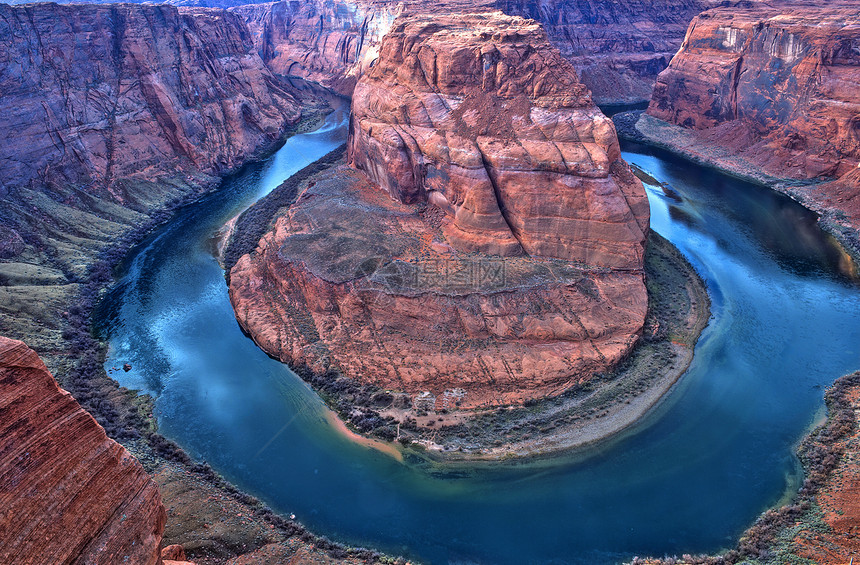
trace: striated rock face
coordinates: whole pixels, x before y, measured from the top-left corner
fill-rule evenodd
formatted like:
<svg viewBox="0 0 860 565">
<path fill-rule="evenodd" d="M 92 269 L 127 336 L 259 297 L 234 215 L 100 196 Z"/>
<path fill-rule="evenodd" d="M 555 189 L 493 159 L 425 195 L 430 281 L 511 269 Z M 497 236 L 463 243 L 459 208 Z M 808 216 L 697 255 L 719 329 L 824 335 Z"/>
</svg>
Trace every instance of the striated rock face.
<svg viewBox="0 0 860 565">
<path fill-rule="evenodd" d="M 369 2 L 339 0 L 334 2 L 286 0 L 279 2 L 239 6 L 231 10 L 244 19 L 251 31 L 260 56 L 273 72 L 281 75 L 302 77 L 325 85 L 344 95 L 350 95 L 359 76 L 377 56 L 379 43 L 403 7 L 402 2 L 388 1 Z"/>
<path fill-rule="evenodd" d="M 398 20 L 383 41 L 378 62 L 361 79 L 354 91 L 349 146 L 349 161 L 398 201 L 409 204 L 427 201 L 450 216 L 444 233 L 457 250 L 513 256 L 525 253 L 614 268 L 641 269 L 649 211 L 644 189 L 621 158 L 614 126 L 594 105 L 572 66 L 549 45 L 538 23 L 494 12 L 476 15 L 416 16 Z"/>
<path fill-rule="evenodd" d="M 60 6 L 53 4 L 34 4 L 20 7 L 0 6 L 0 160 L 5 188 L 35 183 L 76 185 L 88 193 L 107 194 L 122 204 L 134 199 L 122 181 L 126 179 L 149 179 L 187 173 L 217 174 L 229 170 L 281 136 L 286 125 L 299 119 L 298 102 L 278 85 L 257 54 L 246 27 L 236 15 L 213 9 L 180 10 L 170 6 Z"/>
<path fill-rule="evenodd" d="M 121 563 L 154 564 L 160 561 L 159 547 L 166 514 L 157 489 L 136 460 L 121 446 L 108 438 L 93 418 L 66 392 L 58 388 L 53 378 L 36 354 L 21 342 L 0 337 L 0 500 L 3 510 L 0 516 L 0 563 L 72 563 L 114 564 Z"/>
<path fill-rule="evenodd" d="M 509 14 L 534 19 L 543 25 L 551 42 L 576 68 L 583 83 L 590 89 L 599 103 L 631 103 L 649 101 L 657 74 L 664 69 L 681 44 L 688 24 L 695 15 L 715 4 L 715 0 L 657 0 L 653 2 L 594 0 L 583 1 L 557 0 L 449 0 L 431 5 L 413 0 L 339 0 L 335 2 L 285 0 L 280 2 L 242 6 L 232 9 L 248 23 L 262 58 L 276 73 L 304 77 L 327 84 L 342 94 L 350 94 L 357 80 L 377 55 L 381 40 L 398 14 L 442 14 L 461 11 L 490 11 L 497 9 Z"/>
<path fill-rule="evenodd" d="M 595 101 L 602 104 L 635 103 L 649 100 L 657 75 L 666 68 L 670 60 L 681 44 L 690 21 L 696 15 L 717 3 L 712 0 L 656 0 L 649 2 L 636 0 L 496 0 L 495 6 L 508 14 L 527 17 L 541 22 L 552 44 L 576 67 L 581 80 L 592 92 Z"/>
<path fill-rule="evenodd" d="M 792 178 L 839 177 L 855 168 L 860 158 L 860 3 L 847 1 L 713 9 L 702 14 L 691 23 L 682 47 L 667 70 L 660 75 L 648 113 L 665 121 L 699 131 L 702 138 L 732 150 L 772 175 Z"/>
<path fill-rule="evenodd" d="M 644 190 L 621 158 L 612 123 L 597 110 L 569 64 L 549 44 L 536 22 L 494 13 L 399 17 L 383 40 L 377 63 L 360 79 L 354 93 L 348 158 L 363 173 L 341 166 L 309 180 L 299 200 L 276 219 L 254 253 L 241 257 L 230 273 L 230 296 L 240 323 L 262 348 L 289 364 L 309 366 L 319 374 L 334 369 L 359 382 L 418 395 L 415 406 L 467 408 L 515 403 L 553 395 L 612 367 L 628 353 L 640 335 L 648 305 L 641 262 L 649 212 Z"/>
</svg>

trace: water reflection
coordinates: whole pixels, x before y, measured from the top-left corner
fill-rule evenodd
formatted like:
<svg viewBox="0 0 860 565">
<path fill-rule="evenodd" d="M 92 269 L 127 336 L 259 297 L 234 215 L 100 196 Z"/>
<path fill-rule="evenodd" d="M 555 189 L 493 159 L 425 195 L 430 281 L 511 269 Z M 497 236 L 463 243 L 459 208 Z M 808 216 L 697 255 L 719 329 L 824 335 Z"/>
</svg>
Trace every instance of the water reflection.
<svg viewBox="0 0 860 565">
<path fill-rule="evenodd" d="M 788 197 L 774 191 L 734 179 L 704 167 L 692 167 L 685 161 L 666 152 L 649 148 L 635 143 L 627 143 L 625 147 L 630 155 L 637 153 L 659 159 L 662 173 L 683 183 L 684 200 L 670 182 L 660 182 L 656 187 L 675 204 L 668 205 L 671 219 L 694 229 L 705 230 L 716 235 L 728 232 L 732 237 L 718 238 L 718 242 L 731 254 L 736 255 L 747 246 L 757 247 L 781 268 L 803 276 L 825 276 L 847 281 L 857 281 L 856 269 L 834 239 L 824 234 L 818 226 L 816 214 L 798 205 Z M 737 232 L 744 235 L 744 247 L 732 243 Z"/>
</svg>

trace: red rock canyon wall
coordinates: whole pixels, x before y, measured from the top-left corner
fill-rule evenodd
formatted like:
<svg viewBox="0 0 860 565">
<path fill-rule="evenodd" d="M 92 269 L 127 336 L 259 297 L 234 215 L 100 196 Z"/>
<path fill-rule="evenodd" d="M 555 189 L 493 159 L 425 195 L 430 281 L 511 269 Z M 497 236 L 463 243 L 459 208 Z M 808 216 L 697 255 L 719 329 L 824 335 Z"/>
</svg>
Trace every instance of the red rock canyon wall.
<svg viewBox="0 0 860 565">
<path fill-rule="evenodd" d="M 853 1 L 834 2 L 783 3 L 770 6 L 748 6 L 714 9 L 701 14 L 691 23 L 684 43 L 667 70 L 660 75 L 648 111 L 649 115 L 692 131 L 703 147 L 712 147 L 735 157 L 746 168 L 759 169 L 777 178 L 829 180 L 821 186 L 793 189 L 803 202 L 828 216 L 830 224 L 846 236 L 845 243 L 857 246 L 856 232 L 860 229 L 860 41 L 860 3 Z"/>
<path fill-rule="evenodd" d="M 108 438 L 93 418 L 66 392 L 59 388 L 38 355 L 21 342 L 0 337 L 0 517 L 0 563 L 33 565 L 75 563 L 105 564 L 130 563 L 145 565 L 160 563 L 159 546 L 165 521 L 165 512 L 157 488 L 138 462 L 121 446 Z"/>
<path fill-rule="evenodd" d="M 387 0 L 358 0 L 329 2 L 285 0 L 280 2 L 242 6 L 232 9 L 248 22 L 261 55 L 274 72 L 310 78 L 327 84 L 343 94 L 349 94 L 358 78 L 376 57 L 381 39 L 397 14 L 442 14 L 459 11 L 488 11 L 499 9 L 508 14 L 531 18 L 543 24 L 550 41 L 577 68 L 582 82 L 591 89 L 598 103 L 629 103 L 649 100 L 656 75 L 664 69 L 680 45 L 689 22 L 695 15 L 714 4 L 713 0 L 658 0 L 654 2 L 591 0 L 586 1 L 550 0 L 452 0 L 430 5 L 422 2 Z"/>
<path fill-rule="evenodd" d="M 778 176 L 805 178 L 821 176 L 840 176 L 857 166 L 860 152 L 860 3 L 828 3 L 749 8 L 720 8 L 703 13 L 692 22 L 683 45 L 667 70 L 660 75 L 648 113 L 665 121 L 704 132 L 728 146 L 745 153 L 769 172 Z"/>
</svg>

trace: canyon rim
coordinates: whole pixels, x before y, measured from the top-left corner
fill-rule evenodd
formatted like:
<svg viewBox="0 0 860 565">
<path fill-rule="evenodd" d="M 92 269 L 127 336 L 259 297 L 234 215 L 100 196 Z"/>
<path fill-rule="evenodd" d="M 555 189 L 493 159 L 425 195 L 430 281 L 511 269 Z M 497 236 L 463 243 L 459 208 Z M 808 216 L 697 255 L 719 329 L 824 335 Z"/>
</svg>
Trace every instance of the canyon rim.
<svg viewBox="0 0 860 565">
<path fill-rule="evenodd" d="M 159 434 L 154 399 L 119 386 L 121 368 L 105 373 L 106 344 L 93 331 L 93 318 L 131 249 L 235 172 L 266 158 L 290 136 L 319 126 L 335 96 L 351 98 L 347 145 L 308 166 L 235 219 L 225 239 L 226 288 L 240 326 L 264 351 L 294 368 L 356 433 L 389 442 L 424 465 L 543 456 L 593 444 L 633 425 L 660 402 L 689 366 L 711 307 L 706 283 L 676 247 L 651 230 L 646 184 L 671 196 L 672 189 L 624 161 L 619 137 L 649 144 L 783 192 L 820 215 L 819 224 L 843 245 L 846 273 L 860 252 L 860 6 L 855 2 L 798 2 L 452 0 L 435 5 L 414 1 L 283 1 L 268 3 L 211 2 L 219 6 L 128 4 L 0 4 L 0 336 L 1 476 L 7 509 L 0 525 L 0 560 L 12 563 L 180 563 L 395 563 L 397 558 L 323 539 L 230 484 L 214 470 Z M 839 562 L 859 556 L 856 503 L 857 374 L 841 378 L 826 397 L 830 418 L 800 445 L 806 479 L 792 503 L 764 514 L 732 550 L 673 562 Z M 631 103 L 640 109 L 608 119 L 607 114 Z"/>
</svg>

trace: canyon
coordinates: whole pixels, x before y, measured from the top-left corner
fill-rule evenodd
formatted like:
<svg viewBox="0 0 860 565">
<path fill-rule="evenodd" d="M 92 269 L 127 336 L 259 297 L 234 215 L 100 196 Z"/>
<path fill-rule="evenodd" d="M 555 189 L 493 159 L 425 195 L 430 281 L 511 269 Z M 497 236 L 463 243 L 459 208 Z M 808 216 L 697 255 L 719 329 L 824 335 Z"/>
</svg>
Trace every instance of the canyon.
<svg viewBox="0 0 860 565">
<path fill-rule="evenodd" d="M 275 73 L 303 77 L 329 85 L 342 94 L 349 95 L 360 77 L 376 57 L 382 37 L 399 14 L 441 14 L 454 11 L 485 11 L 500 10 L 510 15 L 526 17 L 541 23 L 546 30 L 549 40 L 576 68 L 580 81 L 588 87 L 599 104 L 631 104 L 649 100 L 657 74 L 664 69 L 680 45 L 690 18 L 717 2 L 709 0 L 662 0 L 646 5 L 634 0 L 611 2 L 596 0 L 573 2 L 558 0 L 449 0 L 432 6 L 416 1 L 369 0 L 325 2 L 318 0 L 303 2 L 285 0 L 280 2 L 253 4 L 233 8 L 249 25 L 262 58 Z"/>
<path fill-rule="evenodd" d="M 44 492 L 44 486 L 10 460 L 6 485 L 40 488 L 39 496 L 23 495 L 7 506 L 2 525 L 4 563 L 121 562 L 126 554 L 132 562 L 156 563 L 160 541 L 185 544 L 194 552 L 196 563 L 219 563 L 244 554 L 252 562 L 257 549 L 272 558 L 343 562 L 327 554 L 340 548 L 265 510 L 262 504 L 221 482 L 208 466 L 200 466 L 155 431 L 147 398 L 118 386 L 103 368 L 104 346 L 92 338 L 91 314 L 116 265 L 129 248 L 170 217 L 172 211 L 218 186 L 221 177 L 275 149 L 288 133 L 314 126 L 327 105 L 318 95 L 272 74 L 255 51 L 249 30 L 237 16 L 219 9 L 131 5 L 61 6 L 47 3 L 22 6 L 0 5 L 0 108 L 0 170 L 0 335 L 26 340 L 80 405 L 59 389 L 34 354 L 18 345 L 3 351 L 14 372 L 19 361 L 51 406 L 66 415 L 54 422 L 23 411 L 34 399 L 24 380 L 5 383 L 0 393 L 10 432 L 3 436 L 10 458 L 29 441 L 51 440 L 44 455 L 46 479 L 67 487 L 67 494 L 82 493 L 78 500 L 66 499 L 62 489 Z M 163 558 L 167 564 L 183 557 L 175 546 Z M 157 490 L 169 493 L 166 515 Z M 128 451 L 104 437 L 105 433 L 127 445 Z M 122 511 L 141 523 L 122 522 Z M 254 516 L 253 527 L 236 515 Z M 53 533 L 34 541 L 33 532 Z M 90 478 L 92 489 L 76 481 Z M 65 507 L 64 516 L 50 514 Z"/>
<path fill-rule="evenodd" d="M 702 13 L 692 21 L 682 46 L 668 68 L 659 76 L 649 108 L 637 127 L 651 137 L 662 137 L 664 143 L 703 160 L 776 186 L 823 215 L 835 233 L 851 247 L 858 248 L 855 233 L 860 224 L 860 76 L 860 3 L 811 3 L 768 6 L 760 5 L 715 8 Z"/>
<path fill-rule="evenodd" d="M 259 59 L 245 25 L 234 15 L 220 10 L 131 5 L 71 6 L 36 4 L 19 7 L 0 5 L 0 91 L 0 166 L 3 170 L 0 238 L 3 258 L 0 264 L 0 334 L 28 339 L 55 371 L 62 356 L 62 319 L 55 314 L 66 310 L 100 254 L 125 239 L 129 242 L 166 217 L 163 211 L 189 201 L 216 185 L 220 176 L 272 148 L 301 119 L 303 104 L 312 114 L 314 104 L 302 100 L 300 92 L 281 84 Z"/>
<path fill-rule="evenodd" d="M 302 77 L 325 84 L 346 95 L 350 93 L 360 75 L 375 57 L 382 37 L 398 14 L 433 13 L 500 10 L 508 14 L 534 19 L 544 25 L 551 43 L 576 67 L 580 79 L 592 92 L 599 104 L 627 104 L 648 102 L 657 74 L 665 68 L 681 43 L 690 20 L 703 10 L 720 4 L 719 0 L 662 0 L 646 3 L 636 0 L 611 1 L 603 0 L 450 0 L 432 5 L 414 0 L 338 0 L 333 2 L 284 0 L 277 2 L 250 3 L 239 0 L 170 0 L 168 4 L 229 8 L 247 22 L 261 58 L 274 73 Z M 13 5 L 27 0 L 12 0 Z"/>
<path fill-rule="evenodd" d="M 358 81 L 353 98 L 347 160 L 364 175 L 340 168 L 308 185 L 252 253 L 241 258 L 230 271 L 230 295 L 241 325 L 264 349 L 289 364 L 307 366 L 319 373 L 334 370 L 355 381 L 468 408 L 512 404 L 557 394 L 613 366 L 629 353 L 641 332 L 648 307 L 642 269 L 649 208 L 642 185 L 622 159 L 611 121 L 598 111 L 570 65 L 549 45 L 538 23 L 495 13 L 399 17 L 383 40 L 375 66 Z"/>
<path fill-rule="evenodd" d="M 296 203 L 279 211 L 261 240 L 230 271 L 230 295 L 240 324 L 266 351 L 307 374 L 370 385 L 375 401 L 394 406 L 384 417 L 476 410 L 531 403 L 576 389 L 628 359 L 644 336 L 659 333 L 649 323 L 645 268 L 649 213 L 643 186 L 622 158 L 614 125 L 594 105 L 652 102 L 637 126 L 641 136 L 720 166 L 764 179 L 822 214 L 849 248 L 860 226 L 859 14 L 855 3 L 773 6 L 754 3 L 713 8 L 715 1 L 663 0 L 655 2 L 451 1 L 429 9 L 416 2 L 283 2 L 219 9 L 144 5 L 0 5 L 0 199 L 0 334 L 25 339 L 43 358 L 19 342 L 0 337 L 4 456 L 9 490 L 0 561 L 21 562 L 128 559 L 146 564 L 185 558 L 179 546 L 159 553 L 159 543 L 183 543 L 206 562 L 278 560 L 305 562 L 379 561 L 378 553 L 349 553 L 236 494 L 152 430 L 151 406 L 105 376 L 89 331 L 91 309 L 123 253 L 175 209 L 214 188 L 222 177 L 267 154 L 289 133 L 313 125 L 326 106 L 288 78 L 307 77 L 353 99 L 347 158 L 301 182 Z M 833 539 L 806 532 L 796 536 L 803 557 L 829 563 L 854 550 L 855 428 L 841 424 L 836 460 L 847 482 L 830 473 L 816 496 Z M 690 354 L 704 322 L 696 319 L 671 346 Z M 121 448 L 54 380 L 48 368 L 109 431 L 130 445 Z M 839 389 L 838 418 L 857 405 L 857 394 Z M 32 533 L 46 524 L 63 533 L 42 544 Z M 54 507 L 43 499 L 46 482 L 63 485 Z M 45 456 L 36 468 L 31 448 L 37 440 Z"/>
</svg>

